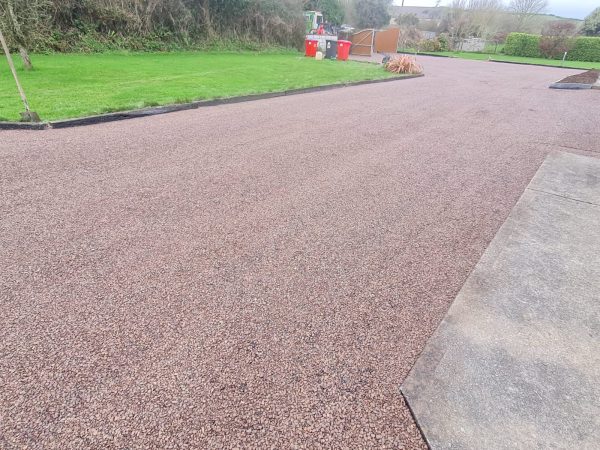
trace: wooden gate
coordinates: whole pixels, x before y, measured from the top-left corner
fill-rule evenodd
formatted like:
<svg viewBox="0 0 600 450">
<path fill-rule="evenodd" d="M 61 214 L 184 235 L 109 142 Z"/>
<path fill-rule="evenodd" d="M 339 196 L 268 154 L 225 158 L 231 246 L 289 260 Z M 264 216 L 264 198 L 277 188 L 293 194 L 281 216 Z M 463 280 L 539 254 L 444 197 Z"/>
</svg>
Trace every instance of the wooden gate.
<svg viewBox="0 0 600 450">
<path fill-rule="evenodd" d="M 391 29 L 377 31 L 375 35 L 375 42 L 374 46 L 377 53 L 396 53 L 398 48 L 398 42 L 399 38 L 400 30 L 399 28 L 389 28 Z"/>
<path fill-rule="evenodd" d="M 375 30 L 371 29 L 365 29 L 353 34 L 350 39 L 352 43 L 351 50 L 352 55 L 368 56 L 372 55 L 373 46 L 374 42 Z"/>
</svg>

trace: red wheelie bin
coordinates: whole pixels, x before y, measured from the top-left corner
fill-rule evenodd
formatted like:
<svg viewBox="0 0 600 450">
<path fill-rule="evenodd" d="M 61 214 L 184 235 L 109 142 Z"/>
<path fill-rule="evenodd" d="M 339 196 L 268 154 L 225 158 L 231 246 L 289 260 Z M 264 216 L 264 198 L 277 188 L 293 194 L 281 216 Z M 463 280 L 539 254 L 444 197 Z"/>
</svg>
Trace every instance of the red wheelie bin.
<svg viewBox="0 0 600 450">
<path fill-rule="evenodd" d="M 305 56 L 310 57 L 315 57 L 318 47 L 318 42 L 317 40 L 309 39 L 305 39 Z"/>
<path fill-rule="evenodd" d="M 350 51 L 351 46 L 351 42 L 350 41 L 342 40 L 338 40 L 337 43 L 337 59 L 340 60 L 345 61 L 348 59 Z"/>
</svg>

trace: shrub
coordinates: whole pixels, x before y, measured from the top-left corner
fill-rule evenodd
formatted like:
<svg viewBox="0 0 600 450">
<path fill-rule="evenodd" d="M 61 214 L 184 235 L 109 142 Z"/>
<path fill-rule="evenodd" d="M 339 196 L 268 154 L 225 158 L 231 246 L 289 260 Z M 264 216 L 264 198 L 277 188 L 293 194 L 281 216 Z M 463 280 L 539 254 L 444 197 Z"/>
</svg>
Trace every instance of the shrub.
<svg viewBox="0 0 600 450">
<path fill-rule="evenodd" d="M 568 60 L 600 62 L 600 37 L 577 37 L 574 42 L 572 48 L 567 55 Z"/>
<path fill-rule="evenodd" d="M 540 40 L 541 36 L 522 33 L 510 33 L 506 39 L 506 43 L 504 47 L 504 53 L 511 56 L 533 57 L 534 58 L 541 57 L 542 55 L 540 51 Z"/>
<path fill-rule="evenodd" d="M 573 41 L 572 37 L 576 31 L 576 25 L 572 22 L 565 20 L 556 20 L 545 23 L 539 45 L 541 54 L 546 58 L 555 59 L 563 58 L 564 53 L 569 51 L 573 45 Z"/>
<path fill-rule="evenodd" d="M 509 33 L 502 31 L 495 33 L 491 40 L 496 45 L 505 43 L 509 34 Z"/>
<path fill-rule="evenodd" d="M 421 40 L 418 45 L 419 50 L 425 52 L 437 52 L 441 51 L 441 47 L 439 41 L 436 39 L 424 39 L 426 40 Z"/>
<path fill-rule="evenodd" d="M 542 36 L 540 39 L 539 49 L 541 54 L 546 58 L 553 59 L 562 59 L 565 52 L 569 52 L 573 46 L 573 39 L 565 36 Z"/>
<path fill-rule="evenodd" d="M 386 70 L 393 73 L 404 74 L 417 74 L 422 73 L 423 69 L 416 61 L 415 57 L 408 55 L 401 55 L 400 57 L 396 57 L 389 60 L 384 66 Z"/>
<path fill-rule="evenodd" d="M 429 39 L 421 40 L 418 45 L 419 50 L 425 52 L 435 52 L 448 51 L 449 47 L 448 41 L 445 35 L 440 35 L 433 39 Z"/>
<path fill-rule="evenodd" d="M 399 38 L 398 40 L 399 44 L 399 48 L 403 49 L 410 48 L 416 48 L 422 39 L 422 34 L 419 30 L 414 27 L 407 27 L 399 29 Z"/>
<path fill-rule="evenodd" d="M 294 47 L 303 44 L 305 27 L 302 14 L 302 2 L 298 0 L 75 0 L 8 0 L 0 0 L 0 27 L 4 32 L 12 50 L 22 44 L 30 50 L 37 52 L 60 51 L 100 51 L 124 49 L 157 51 L 183 48 L 190 49 L 211 45 L 213 41 L 250 42 L 261 48 L 272 46 Z M 7 4 L 12 6 L 20 32 L 17 32 L 6 8 Z M 339 0 L 319 0 L 321 4 L 338 4 Z"/>
<path fill-rule="evenodd" d="M 582 36 L 574 38 L 570 38 L 564 35 L 544 36 L 540 36 L 521 33 L 510 33 L 507 38 L 503 53 L 513 56 L 534 57 L 561 58 L 565 51 L 568 51 L 567 60 L 578 61 L 600 62 L 600 37 L 588 37 Z"/>
<path fill-rule="evenodd" d="M 448 51 L 449 49 L 449 42 L 447 36 L 447 35 L 442 34 L 437 37 L 437 41 L 439 42 L 441 52 L 442 51 Z"/>
</svg>

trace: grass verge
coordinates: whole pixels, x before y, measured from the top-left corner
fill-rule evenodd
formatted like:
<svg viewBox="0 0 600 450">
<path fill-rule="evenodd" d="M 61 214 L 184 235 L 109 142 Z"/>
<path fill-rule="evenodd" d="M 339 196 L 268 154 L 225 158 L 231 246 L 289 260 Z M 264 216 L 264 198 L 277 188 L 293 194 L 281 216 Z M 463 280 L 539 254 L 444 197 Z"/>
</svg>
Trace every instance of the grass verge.
<svg viewBox="0 0 600 450">
<path fill-rule="evenodd" d="M 155 53 L 54 54 L 32 56 L 35 70 L 28 72 L 23 70 L 17 56 L 18 72 L 32 108 L 45 120 L 58 120 L 133 109 L 201 100 L 280 91 L 339 83 L 387 78 L 393 76 L 380 66 L 349 61 L 317 61 L 303 56 L 298 52 L 280 52 L 254 53 L 193 52 Z M 0 117 L 13 121 L 19 120 L 19 112 L 24 110 L 6 63 L 0 63 Z"/>
<path fill-rule="evenodd" d="M 455 52 L 447 51 L 449 52 L 419 52 L 419 54 L 424 55 L 445 56 L 464 59 L 477 60 L 490 60 L 505 62 L 512 62 L 526 64 L 537 65 L 560 66 L 568 68 L 585 69 L 596 69 L 600 68 L 600 62 L 570 61 L 565 61 L 540 58 L 536 58 L 509 56 L 503 54 L 497 53 Z M 412 53 L 414 52 L 408 51 L 406 53 Z"/>
</svg>

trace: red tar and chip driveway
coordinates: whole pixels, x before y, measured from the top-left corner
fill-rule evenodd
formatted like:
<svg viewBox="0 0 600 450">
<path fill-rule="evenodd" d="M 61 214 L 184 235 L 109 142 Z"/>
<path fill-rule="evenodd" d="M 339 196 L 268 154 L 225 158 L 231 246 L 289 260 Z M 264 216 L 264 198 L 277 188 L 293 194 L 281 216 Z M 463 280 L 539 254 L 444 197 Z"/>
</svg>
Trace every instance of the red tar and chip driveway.
<svg viewBox="0 0 600 450">
<path fill-rule="evenodd" d="M 39 132 L 0 131 L 0 448 L 315 448 L 421 447 L 425 446 L 398 389 L 463 283 L 548 152 L 559 149 L 600 157 L 599 91 L 555 91 L 546 86 L 575 71 L 439 58 L 422 58 L 427 77 L 210 108 L 87 127 Z"/>
</svg>

